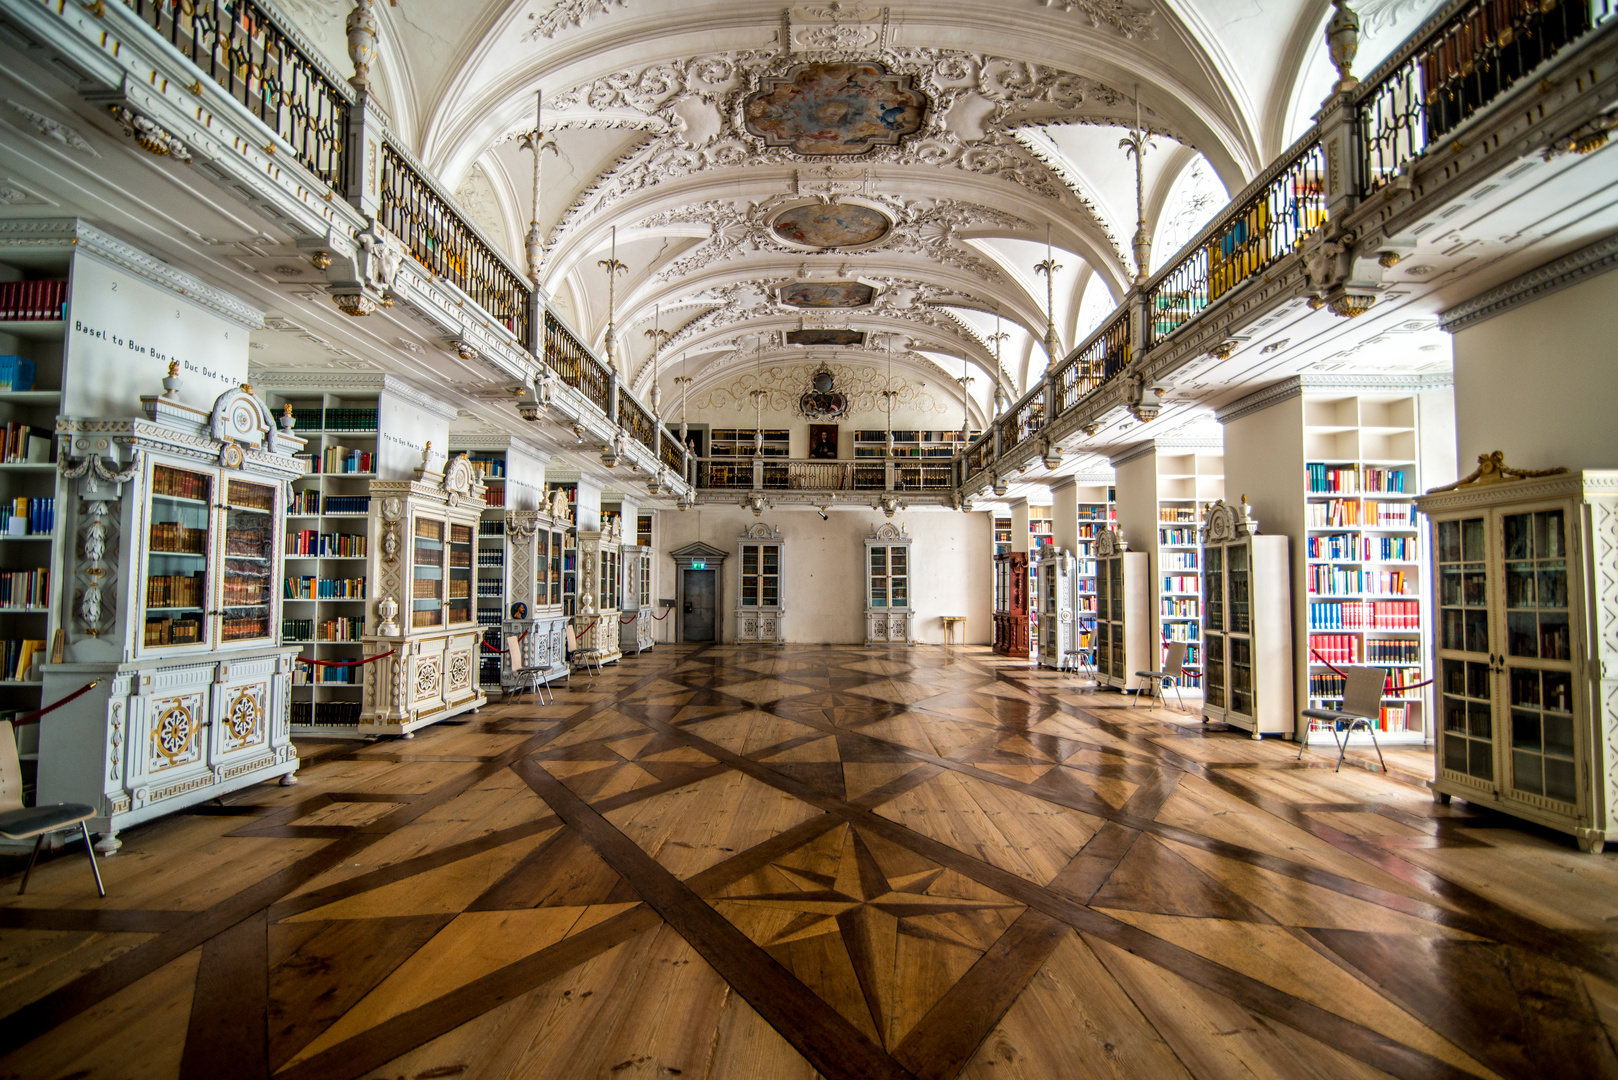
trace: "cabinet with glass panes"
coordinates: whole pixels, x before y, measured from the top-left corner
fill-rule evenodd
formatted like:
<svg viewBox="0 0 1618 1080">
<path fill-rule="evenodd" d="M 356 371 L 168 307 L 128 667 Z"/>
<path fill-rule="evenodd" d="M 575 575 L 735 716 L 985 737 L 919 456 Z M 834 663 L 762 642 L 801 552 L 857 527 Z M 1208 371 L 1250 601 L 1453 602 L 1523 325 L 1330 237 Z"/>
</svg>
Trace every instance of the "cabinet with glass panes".
<svg viewBox="0 0 1618 1080">
<path fill-rule="evenodd" d="M 557 491 L 543 510 L 506 511 L 503 528 L 506 557 L 504 561 L 506 610 L 502 628 L 506 641 L 515 636 L 521 643 L 523 667 L 536 670 L 535 676 L 549 680 L 567 676 L 565 633 L 568 620 L 563 605 L 563 565 L 570 525 L 571 506 L 565 495 Z M 514 689 L 518 684 L 505 648 L 499 657 L 501 685 Z"/>
<path fill-rule="evenodd" d="M 739 643 L 759 643 L 784 644 L 783 540 L 779 531 L 760 521 L 748 527 L 738 541 L 738 584 L 735 640 Z"/>
<path fill-rule="evenodd" d="M 651 568 L 652 552 L 650 547 L 628 543 L 622 545 L 622 604 L 619 622 L 620 648 L 624 654 L 645 652 L 653 647 L 654 610 L 651 594 Z"/>
<path fill-rule="evenodd" d="M 102 850 L 116 849 L 119 829 L 297 768 L 286 720 L 296 647 L 281 645 L 282 574 L 287 486 L 301 471 L 302 440 L 277 428 L 267 408 L 243 388 L 222 394 L 211 414 L 169 399 L 145 399 L 145 421 L 58 419 L 57 438 L 63 474 L 60 529 L 86 541 L 64 546 L 62 573 L 79 586 L 56 594 L 58 639 L 50 657 L 39 655 L 46 701 L 66 698 L 94 683 L 42 727 L 38 795 L 41 802 L 79 802 L 98 807 Z"/>
<path fill-rule="evenodd" d="M 363 679 L 358 734 L 365 735 L 402 734 L 482 706 L 487 701 L 479 682 L 480 629 L 474 611 L 474 553 L 486 489 L 465 452 L 444 463 L 429 444 L 410 481 L 373 481 L 369 541 L 373 604 L 363 641 L 370 666 Z"/>
<path fill-rule="evenodd" d="M 1069 551 L 1048 543 L 1039 549 L 1035 566 L 1038 628 L 1036 654 L 1038 666 L 1056 669 L 1074 665 L 1078 659 L 1080 625 L 1075 607 L 1075 558 Z"/>
<path fill-rule="evenodd" d="M 574 625 L 578 647 L 592 664 L 614 663 L 621 658 L 619 621 L 622 601 L 621 556 L 621 520 L 618 514 L 602 513 L 601 518 L 602 527 L 599 531 L 581 530 L 577 531 L 578 586 L 580 591 Z"/>
<path fill-rule="evenodd" d="M 995 579 L 992 651 L 997 654 L 1017 658 L 1028 658 L 1030 649 L 1029 556 L 1027 552 L 1008 552 L 994 556 Z"/>
<path fill-rule="evenodd" d="M 1261 535 L 1245 499 L 1237 507 L 1219 499 L 1206 510 L 1202 526 L 1202 638 L 1205 649 L 1203 721 L 1224 724 L 1248 731 L 1255 739 L 1271 733 L 1291 734 L 1295 730 L 1289 540 L 1285 535 Z"/>
<path fill-rule="evenodd" d="M 1618 595 L 1611 569 L 1618 561 L 1618 471 L 1590 471 L 1511 479 L 1498 454 L 1481 461 L 1483 477 L 1419 497 L 1415 504 L 1426 517 L 1437 619 L 1432 633 L 1440 716 L 1433 792 L 1443 802 L 1457 796 L 1574 835 L 1586 851 L 1597 851 L 1618 829 L 1618 761 L 1608 737 L 1618 723 Z"/>
<path fill-rule="evenodd" d="M 914 644 L 914 614 L 911 604 L 912 542 L 902 527 L 886 522 L 874 528 L 864 542 L 866 571 L 866 644 Z"/>
<path fill-rule="evenodd" d="M 1134 672 L 1153 669 L 1151 641 L 1149 562 L 1146 553 L 1130 551 L 1122 533 L 1111 527 L 1097 529 L 1096 548 L 1096 668 L 1098 685 L 1124 690 L 1139 681 Z"/>
</svg>

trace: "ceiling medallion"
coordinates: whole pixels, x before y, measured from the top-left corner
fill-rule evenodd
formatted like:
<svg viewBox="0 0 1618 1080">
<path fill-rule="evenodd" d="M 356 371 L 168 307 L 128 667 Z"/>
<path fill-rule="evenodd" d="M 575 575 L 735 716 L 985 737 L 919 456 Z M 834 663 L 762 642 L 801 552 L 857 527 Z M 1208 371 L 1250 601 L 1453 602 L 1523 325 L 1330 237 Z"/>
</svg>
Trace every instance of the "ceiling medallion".
<svg viewBox="0 0 1618 1080">
<path fill-rule="evenodd" d="M 782 287 L 779 293 L 780 304 L 797 308 L 852 308 L 869 306 L 874 302 L 876 291 L 873 286 L 857 281 L 826 281 L 822 282 L 799 282 Z"/>
<path fill-rule="evenodd" d="M 859 155 L 883 146 L 895 146 L 920 129 L 930 102 L 926 94 L 915 88 L 913 76 L 894 74 L 878 62 L 838 63 L 813 63 L 796 66 L 779 79 L 763 79 L 759 89 L 744 101 L 742 116 L 748 132 L 764 140 L 769 147 L 783 147 L 805 156 Z"/>
<path fill-rule="evenodd" d="M 863 331 L 835 328 L 807 328 L 786 332 L 785 339 L 787 345 L 814 346 L 860 346 L 865 343 L 866 335 Z"/>
<path fill-rule="evenodd" d="M 823 360 L 811 378 L 811 388 L 799 397 L 798 406 L 804 416 L 812 420 L 836 419 L 846 414 L 848 409 L 847 397 L 835 389 L 833 373 Z"/>
<path fill-rule="evenodd" d="M 864 246 L 880 240 L 891 230 L 893 223 L 889 216 L 872 206 L 854 202 L 812 202 L 789 208 L 770 220 L 771 231 L 778 240 L 796 248 L 820 251 Z"/>
</svg>

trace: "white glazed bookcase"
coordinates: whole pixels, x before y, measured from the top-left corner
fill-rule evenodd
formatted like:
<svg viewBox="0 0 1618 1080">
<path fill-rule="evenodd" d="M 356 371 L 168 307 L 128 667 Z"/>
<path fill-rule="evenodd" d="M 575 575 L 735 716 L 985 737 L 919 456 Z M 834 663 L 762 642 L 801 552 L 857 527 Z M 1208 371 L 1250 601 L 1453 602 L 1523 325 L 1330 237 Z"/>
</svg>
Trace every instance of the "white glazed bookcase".
<svg viewBox="0 0 1618 1080">
<path fill-rule="evenodd" d="M 572 526 L 570 505 L 564 493 L 556 492 L 545 510 L 510 510 L 504 514 L 503 541 L 505 545 L 503 635 L 520 637 L 524 666 L 538 670 L 548 680 L 567 677 L 569 670 L 566 662 L 565 631 L 568 620 L 564 613 L 562 569 L 568 534 Z M 518 681 L 510 668 L 509 656 L 503 648 L 500 661 L 502 686 L 515 689 Z M 523 605 L 524 617 L 516 617 L 515 605 Z"/>
<path fill-rule="evenodd" d="M 651 595 L 652 548 L 636 543 L 626 543 L 621 546 L 622 560 L 621 570 L 623 591 L 619 621 L 620 649 L 624 654 L 637 654 L 650 650 L 655 643 L 653 599 Z"/>
<path fill-rule="evenodd" d="M 1204 721 L 1221 722 L 1249 732 L 1255 739 L 1267 734 L 1291 734 L 1295 728 L 1289 549 L 1289 537 L 1261 535 L 1245 501 L 1235 507 L 1220 499 L 1207 509 L 1202 527 L 1203 622 L 1201 635 L 1206 648 L 1203 712 Z"/>
<path fill-rule="evenodd" d="M 766 523 L 758 522 L 748 527 L 738 540 L 735 640 L 739 643 L 784 644 L 785 588 L 784 542 L 779 531 Z"/>
<path fill-rule="evenodd" d="M 1618 471 L 1589 471 L 1504 479 L 1496 456 L 1486 479 L 1429 493 L 1416 501 L 1427 522 L 1435 618 L 1431 633 L 1439 700 L 1433 792 L 1443 802 L 1455 796 L 1574 835 L 1586 851 L 1598 852 L 1618 831 Z"/>
<path fill-rule="evenodd" d="M 412 480 L 372 482 L 369 580 L 373 600 L 367 604 L 367 632 L 363 638 L 366 658 L 382 657 L 363 666 L 359 735 L 409 735 L 416 729 L 482 706 L 487 700 L 479 684 L 480 629 L 475 616 L 475 556 L 478 524 L 485 507 L 485 489 L 463 452 L 441 468 L 429 443 Z"/>
<path fill-rule="evenodd" d="M 578 586 L 578 606 L 574 621 L 578 647 L 592 663 L 614 663 L 622 657 L 619 620 L 622 600 L 621 555 L 621 519 L 616 515 L 604 515 L 603 529 L 597 531 L 577 530 Z"/>
<path fill-rule="evenodd" d="M 57 425 L 58 511 L 63 582 L 52 597 L 56 621 L 62 629 L 63 658 L 43 665 L 44 697 L 59 701 L 94 680 L 94 688 L 53 714 L 40 735 L 39 801 L 82 803 L 95 807 L 100 851 L 116 851 L 120 829 L 266 779 L 292 776 L 298 763 L 287 723 L 295 647 L 280 645 L 281 577 L 288 487 L 301 470 L 302 439 L 277 429 L 268 411 L 245 387 L 220 394 L 211 413 L 184 405 L 175 396 L 180 381 L 170 375 L 163 398 L 146 398 L 144 419 L 60 418 Z"/>
<path fill-rule="evenodd" d="M 915 574 L 912 540 L 901 527 L 885 521 L 874 528 L 864 542 L 866 580 L 865 589 L 866 644 L 914 644 L 914 613 L 910 598 Z"/>
<path fill-rule="evenodd" d="M 1124 689 L 1140 686 L 1135 671 L 1156 670 L 1151 637 L 1149 564 L 1146 552 L 1129 551 L 1127 542 L 1119 531 L 1110 527 L 1097 529 L 1097 611 L 1096 640 L 1098 685 Z"/>
<path fill-rule="evenodd" d="M 1034 648 L 1037 665 L 1057 669 L 1065 666 L 1069 655 L 1078 653 L 1079 615 L 1075 605 L 1076 561 L 1072 553 L 1053 544 L 1042 545 L 1037 554 L 1034 575 L 1038 582 L 1036 615 L 1040 632 Z"/>
</svg>

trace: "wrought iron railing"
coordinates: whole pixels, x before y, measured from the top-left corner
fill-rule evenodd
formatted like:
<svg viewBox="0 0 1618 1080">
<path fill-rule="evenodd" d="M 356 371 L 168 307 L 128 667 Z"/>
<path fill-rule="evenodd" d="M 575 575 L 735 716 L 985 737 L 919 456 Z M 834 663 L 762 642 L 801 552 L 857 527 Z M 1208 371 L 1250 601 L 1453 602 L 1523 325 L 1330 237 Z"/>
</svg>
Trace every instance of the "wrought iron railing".
<svg viewBox="0 0 1618 1080">
<path fill-rule="evenodd" d="M 661 463 L 670 469 L 679 472 L 684 468 L 683 449 L 678 441 L 665 430 L 660 430 L 658 441 L 658 452 Z"/>
<path fill-rule="evenodd" d="M 945 461 L 918 463 L 895 463 L 893 470 L 893 491 L 910 491 L 915 490 L 938 491 L 949 490 L 952 486 L 951 465 Z"/>
<path fill-rule="evenodd" d="M 969 477 L 977 474 L 987 469 L 994 456 L 994 440 L 991 430 L 975 443 L 967 450 L 965 476 Z"/>
<path fill-rule="evenodd" d="M 383 142 L 379 221 L 396 235 L 420 263 L 436 275 L 453 283 L 517 337 L 526 346 L 530 341 L 532 295 L 529 285 L 466 223 L 459 213 L 391 144 Z"/>
<path fill-rule="evenodd" d="M 1415 36 L 1365 81 L 1358 93 L 1362 193 L 1367 194 L 1387 185 L 1430 147 L 1565 46 L 1618 13 L 1618 0 L 1475 0 Z"/>
<path fill-rule="evenodd" d="M 1183 251 L 1179 259 L 1149 287 L 1147 295 L 1147 347 L 1155 345 L 1198 316 L 1204 308 L 1262 272 L 1295 249 L 1303 239 L 1326 223 L 1325 156 L 1318 139 L 1297 144 L 1289 161 L 1274 171 L 1271 179 L 1244 201 L 1229 208 L 1192 248 Z"/>
<path fill-rule="evenodd" d="M 1056 416 L 1064 415 L 1077 406 L 1082 399 L 1117 375 L 1128 364 L 1131 354 L 1131 341 L 1129 311 L 1127 306 L 1122 306 L 1092 336 L 1088 345 L 1068 358 L 1056 371 L 1058 398 Z"/>
<path fill-rule="evenodd" d="M 657 449 L 656 428 L 649 414 L 626 392 L 621 389 L 618 398 L 619 414 L 617 418 L 620 427 L 649 450 L 655 453 Z"/>
<path fill-rule="evenodd" d="M 544 321 L 543 359 L 564 383 L 578 390 L 599 407 L 605 414 L 608 410 L 609 380 L 606 372 L 589 351 L 554 315 L 547 310 Z"/>
<path fill-rule="evenodd" d="M 349 89 L 328 77 L 258 5 L 249 0 L 124 0 L 125 4 L 206 75 L 292 147 L 297 159 L 324 183 L 340 189 L 345 173 L 345 134 L 351 98 Z"/>
<path fill-rule="evenodd" d="M 1001 422 L 1001 453 L 1009 451 L 1036 432 L 1047 422 L 1044 386 L 1042 382 L 1012 406 Z"/>
<path fill-rule="evenodd" d="M 698 459 L 695 486 L 700 489 L 788 491 L 823 492 L 886 491 L 949 491 L 953 485 L 951 460 L 945 459 L 921 462 L 900 460 L 891 463 L 892 484 L 889 488 L 889 464 L 883 459 L 829 460 L 789 460 L 766 458 L 756 459 L 720 459 Z"/>
</svg>

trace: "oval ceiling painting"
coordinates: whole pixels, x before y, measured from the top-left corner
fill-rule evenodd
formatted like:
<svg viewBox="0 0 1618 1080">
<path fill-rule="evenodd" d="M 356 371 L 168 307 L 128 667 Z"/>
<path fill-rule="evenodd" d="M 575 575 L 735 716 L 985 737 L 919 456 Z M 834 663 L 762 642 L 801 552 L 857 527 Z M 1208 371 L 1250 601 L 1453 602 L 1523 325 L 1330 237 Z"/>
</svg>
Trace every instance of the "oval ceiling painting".
<svg viewBox="0 0 1618 1080">
<path fill-rule="evenodd" d="M 772 229 L 778 238 L 792 245 L 819 250 L 860 246 L 874 242 L 886 235 L 892 225 L 891 220 L 878 210 L 861 204 L 847 203 L 815 203 L 788 209 L 773 220 Z"/>
<path fill-rule="evenodd" d="M 742 115 L 747 130 L 773 147 L 783 147 L 805 156 L 864 154 L 880 146 L 893 146 L 920 129 L 930 100 L 914 87 L 911 75 L 895 75 L 878 63 L 859 63 L 808 63 L 790 70 L 784 78 L 762 80 L 760 89 L 746 99 Z"/>
<path fill-rule="evenodd" d="M 780 293 L 780 301 L 783 305 L 799 308 L 848 308 L 869 306 L 875 299 L 875 290 L 873 286 L 857 281 L 830 281 L 826 282 L 798 282 L 783 288 Z"/>
</svg>

